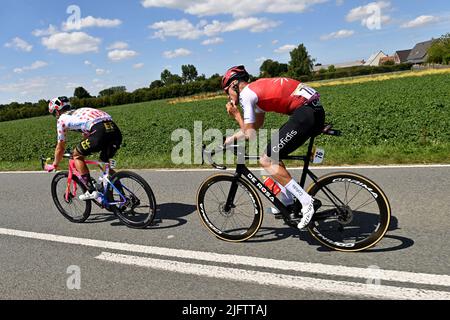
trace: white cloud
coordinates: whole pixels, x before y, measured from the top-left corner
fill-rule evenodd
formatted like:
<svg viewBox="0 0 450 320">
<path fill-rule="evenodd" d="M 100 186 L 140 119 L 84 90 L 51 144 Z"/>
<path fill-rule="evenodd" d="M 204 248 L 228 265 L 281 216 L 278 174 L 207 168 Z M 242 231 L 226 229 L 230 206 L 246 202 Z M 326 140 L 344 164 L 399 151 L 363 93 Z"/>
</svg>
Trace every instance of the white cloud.
<svg viewBox="0 0 450 320">
<path fill-rule="evenodd" d="M 209 16 L 221 14 L 228 14 L 239 17 L 262 13 L 299 13 L 303 12 L 313 5 L 326 2 L 329 0 L 260 0 L 256 1 L 252 0 L 230 0 L 226 1 L 208 0 L 143 0 L 142 4 L 145 8 L 156 7 L 162 7 L 182 10 L 187 13 L 197 16 Z"/>
<path fill-rule="evenodd" d="M 260 57 L 256 59 L 255 58 L 255 62 L 260 63 L 265 62 L 263 61 L 269 60 L 265 57 Z"/>
<path fill-rule="evenodd" d="M 108 53 L 108 58 L 112 61 L 120 61 L 132 58 L 136 56 L 137 56 L 137 52 L 132 50 L 114 50 Z"/>
<path fill-rule="evenodd" d="M 338 6 L 342 6 L 344 4 L 344 0 L 336 0 L 336 5 Z"/>
<path fill-rule="evenodd" d="M 167 37 L 176 37 L 179 39 L 190 40 L 197 39 L 203 35 L 201 28 L 202 24 L 195 26 L 190 22 L 186 18 L 181 20 L 177 20 L 161 21 L 149 26 L 152 29 L 157 30 L 154 34 L 155 38 L 165 39 Z"/>
<path fill-rule="evenodd" d="M 138 64 L 134 64 L 133 67 L 135 69 L 141 69 L 146 65 L 143 63 L 136 63 Z"/>
<path fill-rule="evenodd" d="M 275 50 L 275 52 L 281 54 L 288 53 L 295 49 L 296 48 L 298 47 L 295 45 L 285 45 Z"/>
<path fill-rule="evenodd" d="M 48 36 L 52 35 L 56 33 L 58 33 L 58 28 L 50 24 L 48 28 L 46 29 L 37 29 L 32 32 L 33 35 L 37 37 Z"/>
<path fill-rule="evenodd" d="M 39 69 L 44 67 L 48 66 L 48 63 L 43 61 L 37 61 L 28 66 L 23 67 L 19 68 L 15 68 L 14 71 L 13 69 L 14 73 L 23 73 L 27 71 Z"/>
<path fill-rule="evenodd" d="M 202 45 L 208 46 L 206 45 L 212 45 L 219 44 L 224 42 L 224 39 L 219 37 L 215 37 L 217 38 L 208 39 L 202 42 Z"/>
<path fill-rule="evenodd" d="M 13 48 L 20 51 L 27 52 L 31 52 L 33 47 L 33 46 L 24 40 L 18 37 L 12 39 L 12 41 L 5 44 L 5 47 L 9 48 Z"/>
<path fill-rule="evenodd" d="M 334 39 L 338 39 L 351 37 L 355 32 L 352 30 L 338 30 L 340 31 L 333 32 L 329 34 L 325 35 L 323 35 L 320 39 L 323 41 Z"/>
<path fill-rule="evenodd" d="M 248 29 L 252 32 L 256 33 L 259 32 L 263 32 L 269 29 L 271 29 L 276 27 L 281 23 L 262 18 L 257 18 L 252 17 L 246 18 L 236 20 L 224 26 L 224 32 L 228 32 L 246 29 Z"/>
<path fill-rule="evenodd" d="M 165 58 L 171 59 L 179 57 L 188 56 L 192 54 L 192 52 L 188 50 L 183 48 L 180 48 L 173 51 L 165 51 L 163 54 Z"/>
<path fill-rule="evenodd" d="M 41 77 L 36 78 L 28 79 L 22 79 L 18 82 L 5 84 L 0 84 L 0 92 L 14 93 L 18 93 L 25 94 L 32 92 L 41 92 L 44 88 L 48 87 L 48 79 Z"/>
<path fill-rule="evenodd" d="M 273 28 L 279 25 L 281 23 L 264 18 L 249 17 L 235 20 L 230 22 L 222 22 L 214 19 L 211 23 L 203 20 L 198 25 L 194 25 L 186 19 L 178 20 L 160 21 L 149 26 L 149 28 L 156 30 L 153 36 L 155 38 L 165 39 L 167 37 L 175 37 L 184 40 L 193 40 L 205 36 L 211 37 L 223 33 L 247 29 L 251 32 L 262 32 Z"/>
<path fill-rule="evenodd" d="M 279 40 L 273 40 L 272 43 L 274 45 L 278 44 L 279 42 Z"/>
<path fill-rule="evenodd" d="M 439 18 L 434 16 L 428 15 L 423 15 L 421 16 L 420 16 L 415 19 L 403 24 L 401 27 L 404 28 L 413 28 L 420 27 L 439 22 L 440 20 Z"/>
<path fill-rule="evenodd" d="M 118 19 L 111 19 L 95 18 L 91 16 L 87 16 L 89 17 L 83 18 L 78 22 L 80 23 L 69 23 L 71 24 L 64 23 L 63 26 L 63 31 L 69 31 L 80 30 L 86 28 L 96 27 L 101 28 L 111 28 L 116 27 L 122 24 L 122 21 Z"/>
<path fill-rule="evenodd" d="M 90 61 L 86 60 L 84 62 L 85 65 L 89 66 L 93 65 L 92 64 Z"/>
<path fill-rule="evenodd" d="M 107 48 L 107 50 L 116 50 L 114 49 L 121 50 L 128 49 L 129 45 L 125 42 L 119 41 L 112 44 L 112 45 Z"/>
<path fill-rule="evenodd" d="M 99 48 L 98 47 L 102 40 L 93 37 L 83 32 L 65 33 L 55 33 L 49 37 L 44 37 L 42 40 L 42 44 L 46 47 L 51 50 L 56 50 L 64 54 L 81 54 L 89 52 L 98 52 Z"/>
<path fill-rule="evenodd" d="M 104 69 L 98 68 L 95 70 L 97 75 L 101 76 L 102 75 L 108 74 L 111 72 L 109 71 Z"/>
<path fill-rule="evenodd" d="M 391 17 L 387 15 L 383 15 L 383 10 L 387 10 L 391 8 L 391 3 L 388 1 L 378 1 L 376 2 L 372 2 L 364 6 L 357 7 L 351 10 L 348 14 L 346 18 L 347 22 L 361 21 L 362 25 L 370 29 L 380 29 L 382 24 L 385 24 L 391 21 Z"/>
</svg>

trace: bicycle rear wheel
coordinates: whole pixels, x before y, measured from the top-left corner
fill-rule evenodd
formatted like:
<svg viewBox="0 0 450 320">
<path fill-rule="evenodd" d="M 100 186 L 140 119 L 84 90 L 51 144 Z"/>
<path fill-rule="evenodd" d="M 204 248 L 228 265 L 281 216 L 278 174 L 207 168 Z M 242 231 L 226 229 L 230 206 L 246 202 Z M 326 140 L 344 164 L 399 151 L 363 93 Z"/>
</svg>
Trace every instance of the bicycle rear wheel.
<svg viewBox="0 0 450 320">
<path fill-rule="evenodd" d="M 83 194 L 87 191 L 85 186 L 80 182 L 76 176 L 72 176 L 72 181 L 70 186 L 68 186 L 68 179 L 69 173 L 67 172 L 61 172 L 56 174 L 51 183 L 51 191 L 53 200 L 58 210 L 65 218 L 74 223 L 84 223 L 89 217 L 92 209 L 92 205 L 91 201 L 83 201 L 79 199 L 79 196 Z M 68 187 L 70 192 L 67 194 Z"/>
<path fill-rule="evenodd" d="M 142 177 L 135 173 L 127 171 L 122 171 L 115 174 L 111 179 L 111 183 L 108 187 L 107 194 L 108 201 L 111 203 L 122 202 L 122 196 L 126 197 L 124 205 L 111 205 L 110 208 L 125 225 L 131 228 L 142 229 L 148 227 L 154 220 L 156 213 L 156 199 L 150 186 Z M 115 188 L 112 187 L 113 184 Z"/>
<path fill-rule="evenodd" d="M 242 242 L 247 240 L 254 236 L 258 231 L 263 221 L 262 206 L 261 201 L 254 189 L 244 180 L 240 178 L 237 182 L 237 189 L 231 210 L 227 212 L 224 207 L 226 203 L 235 178 L 230 175 L 216 175 L 206 180 L 201 186 L 198 192 L 197 201 L 197 207 L 200 218 L 205 227 L 214 235 L 219 239 L 230 242 Z"/>
<path fill-rule="evenodd" d="M 308 189 L 308 193 L 323 204 L 317 211 L 309 228 L 310 233 L 322 244 L 334 250 L 348 252 L 362 251 L 374 246 L 383 238 L 387 231 L 390 223 L 391 215 L 390 205 L 385 194 L 374 182 L 362 176 L 351 173 L 333 173 L 322 178 Z"/>
</svg>

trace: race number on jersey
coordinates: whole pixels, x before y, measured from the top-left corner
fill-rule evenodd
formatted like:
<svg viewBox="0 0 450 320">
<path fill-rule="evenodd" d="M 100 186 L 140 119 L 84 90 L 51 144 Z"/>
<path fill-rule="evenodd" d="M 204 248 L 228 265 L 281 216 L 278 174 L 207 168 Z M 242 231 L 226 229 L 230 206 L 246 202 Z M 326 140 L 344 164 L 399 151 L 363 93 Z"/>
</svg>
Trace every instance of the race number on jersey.
<svg viewBox="0 0 450 320">
<path fill-rule="evenodd" d="M 295 96 L 299 96 L 304 97 L 307 101 L 308 102 L 312 100 L 317 98 L 319 95 L 317 91 L 310 87 L 302 83 L 301 83 L 293 93 L 292 95 Z"/>
</svg>

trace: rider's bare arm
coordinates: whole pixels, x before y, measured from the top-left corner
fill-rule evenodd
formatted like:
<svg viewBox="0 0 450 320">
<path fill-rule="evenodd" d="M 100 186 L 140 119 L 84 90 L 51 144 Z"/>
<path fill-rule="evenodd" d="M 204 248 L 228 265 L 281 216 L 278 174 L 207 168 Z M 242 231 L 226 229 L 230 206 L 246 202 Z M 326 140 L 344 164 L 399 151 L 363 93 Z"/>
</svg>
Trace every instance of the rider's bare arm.
<svg viewBox="0 0 450 320">
<path fill-rule="evenodd" d="M 232 136 L 227 138 L 225 144 L 230 144 L 237 140 L 245 139 L 250 140 L 256 138 L 256 131 L 261 128 L 264 124 L 265 118 L 265 114 L 263 113 L 257 114 L 255 119 L 255 123 L 244 123 L 243 117 L 239 111 L 236 112 L 235 118 L 239 125 L 241 130 Z"/>
<path fill-rule="evenodd" d="M 65 141 L 59 141 L 56 148 L 55 153 L 55 159 L 53 165 L 56 167 L 58 167 L 61 162 L 63 158 L 66 146 Z"/>
</svg>

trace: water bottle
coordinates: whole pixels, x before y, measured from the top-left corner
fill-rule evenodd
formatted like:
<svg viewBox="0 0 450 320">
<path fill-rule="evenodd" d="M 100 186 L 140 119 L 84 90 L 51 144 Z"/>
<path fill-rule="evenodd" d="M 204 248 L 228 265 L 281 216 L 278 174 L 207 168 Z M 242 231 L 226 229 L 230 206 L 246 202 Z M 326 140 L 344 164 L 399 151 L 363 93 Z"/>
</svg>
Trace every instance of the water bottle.
<svg viewBox="0 0 450 320">
<path fill-rule="evenodd" d="M 101 193 L 103 193 L 104 189 L 103 191 L 104 187 L 103 189 L 103 178 L 101 175 L 98 179 L 98 182 L 96 182 L 95 186 L 98 192 L 99 191 Z"/>
<path fill-rule="evenodd" d="M 281 192 L 281 188 L 278 185 L 272 178 L 263 176 L 264 184 L 268 189 L 269 190 L 276 196 Z"/>
</svg>

